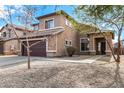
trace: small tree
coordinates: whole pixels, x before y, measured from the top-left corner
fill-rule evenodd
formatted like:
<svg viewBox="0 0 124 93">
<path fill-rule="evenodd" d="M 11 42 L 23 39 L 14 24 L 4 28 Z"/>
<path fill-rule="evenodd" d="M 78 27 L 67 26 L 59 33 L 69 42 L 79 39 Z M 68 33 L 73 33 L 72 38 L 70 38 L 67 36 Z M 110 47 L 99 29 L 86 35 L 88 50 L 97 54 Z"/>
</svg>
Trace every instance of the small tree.
<svg viewBox="0 0 124 93">
<path fill-rule="evenodd" d="M 26 46 L 28 58 L 28 69 L 30 69 L 30 50 L 29 37 L 28 37 L 30 33 L 27 32 L 29 31 L 27 30 L 32 29 L 31 26 L 31 25 L 34 20 L 34 15 L 36 10 L 34 10 L 36 9 L 30 6 L 23 6 L 22 10 L 22 14 L 20 11 L 21 15 L 20 13 L 18 17 L 17 15 L 18 19 L 18 20 L 21 24 L 22 25 L 24 26 L 26 35 L 25 37 L 26 41 Z"/>
<path fill-rule="evenodd" d="M 37 44 L 41 42 L 42 41 L 38 41 L 32 44 L 29 44 L 29 39 L 30 35 L 33 35 L 28 32 L 28 31 L 32 29 L 32 25 L 31 27 L 32 23 L 36 20 L 35 19 L 36 8 L 35 8 L 31 6 L 23 6 L 17 9 L 13 6 L 7 6 L 7 9 L 5 10 L 1 10 L 2 15 L 6 16 L 5 17 L 1 17 L 0 19 L 2 20 L 6 23 L 10 24 L 13 32 L 14 32 L 19 43 L 20 43 L 27 49 L 28 61 L 28 69 L 30 69 L 30 49 L 31 47 L 36 45 Z M 25 29 L 26 34 L 25 38 L 26 40 L 26 44 L 22 43 L 20 38 L 16 32 L 15 28 L 13 23 L 12 14 L 13 11 L 17 11 L 16 14 L 17 12 L 16 17 L 16 19 L 13 19 L 20 23 L 22 24 L 20 25 L 23 25 Z"/>
<path fill-rule="evenodd" d="M 29 5 L 30 6 L 27 5 L 25 6 L 23 6 L 21 10 L 23 11 L 21 12 L 20 10 L 18 17 L 17 15 L 18 19 L 18 22 L 22 24 L 20 25 L 23 25 L 25 29 L 26 35 L 25 37 L 26 41 L 26 45 L 24 45 L 23 41 L 22 44 L 26 47 L 27 51 L 28 61 L 28 69 L 30 69 L 30 48 L 36 45 L 37 45 L 37 44 L 42 42 L 42 40 L 36 42 L 32 44 L 29 43 L 30 36 L 31 38 L 33 34 L 35 34 L 36 29 L 34 32 L 34 29 L 32 27 L 33 22 L 37 21 L 35 18 L 35 13 L 36 15 L 37 8 L 34 7 Z M 27 31 L 31 29 L 32 30 L 30 33 Z M 38 28 L 37 30 L 39 30 Z"/>
</svg>

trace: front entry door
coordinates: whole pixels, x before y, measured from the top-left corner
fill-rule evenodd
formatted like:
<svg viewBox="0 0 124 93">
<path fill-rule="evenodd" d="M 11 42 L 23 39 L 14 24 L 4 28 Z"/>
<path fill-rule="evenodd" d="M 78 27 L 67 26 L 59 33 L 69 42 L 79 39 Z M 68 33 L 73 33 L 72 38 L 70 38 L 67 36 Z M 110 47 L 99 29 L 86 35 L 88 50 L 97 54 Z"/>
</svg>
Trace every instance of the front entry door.
<svg viewBox="0 0 124 93">
<path fill-rule="evenodd" d="M 104 55 L 105 55 L 106 51 L 105 53 L 106 49 L 106 43 L 105 42 L 101 42 L 101 54 Z"/>
</svg>

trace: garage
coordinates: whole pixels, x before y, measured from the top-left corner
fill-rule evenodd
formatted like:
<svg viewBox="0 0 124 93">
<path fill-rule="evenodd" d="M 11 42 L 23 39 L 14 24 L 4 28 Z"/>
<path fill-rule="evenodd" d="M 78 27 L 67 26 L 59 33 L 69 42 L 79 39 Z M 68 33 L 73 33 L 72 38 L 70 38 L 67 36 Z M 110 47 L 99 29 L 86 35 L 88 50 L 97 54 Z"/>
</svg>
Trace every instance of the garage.
<svg viewBox="0 0 124 93">
<path fill-rule="evenodd" d="M 39 43 L 38 43 L 30 48 L 30 54 L 31 56 L 35 56 L 46 57 L 46 41 L 45 40 L 41 40 L 43 41 L 39 40 L 35 40 L 33 41 L 29 41 L 29 43 L 30 45 L 35 43 L 38 42 L 39 42 Z M 22 45 L 22 51 L 21 49 L 22 53 L 22 56 L 27 56 L 27 52 L 26 48 Z M 24 41 L 23 42 L 26 46 L 26 41 Z M 42 41 L 40 42 L 39 41 Z"/>
</svg>

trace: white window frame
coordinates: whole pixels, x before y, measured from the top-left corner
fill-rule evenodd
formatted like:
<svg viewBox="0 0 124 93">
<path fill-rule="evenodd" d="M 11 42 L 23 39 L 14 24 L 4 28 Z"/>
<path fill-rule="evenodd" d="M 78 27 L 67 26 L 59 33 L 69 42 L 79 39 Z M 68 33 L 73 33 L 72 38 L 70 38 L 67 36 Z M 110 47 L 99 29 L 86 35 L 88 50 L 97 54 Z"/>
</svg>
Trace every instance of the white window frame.
<svg viewBox="0 0 124 93">
<path fill-rule="evenodd" d="M 80 52 L 88 52 L 89 50 L 82 51 L 81 48 L 81 40 L 84 39 L 89 39 L 87 38 L 80 38 Z"/>
<path fill-rule="evenodd" d="M 65 25 L 71 28 L 72 28 L 72 23 L 67 19 L 65 19 Z"/>
<path fill-rule="evenodd" d="M 65 46 L 72 46 L 72 40 L 69 40 L 65 39 Z M 67 45 L 66 43 L 67 40 Z M 71 41 L 71 45 L 70 43 Z"/>
<path fill-rule="evenodd" d="M 69 40 L 69 46 L 72 46 L 72 40 Z M 71 45 L 70 43 L 71 41 Z"/>
<path fill-rule="evenodd" d="M 49 29 L 55 28 L 55 22 L 54 18 L 48 18 L 50 19 L 45 19 L 44 22 L 44 26 L 45 26 L 44 28 L 46 29 L 45 27 L 46 27 L 46 22 L 46 21 L 53 20 L 53 27 L 51 28 L 47 28 L 47 29 Z"/>
<path fill-rule="evenodd" d="M 65 46 L 68 46 L 68 40 L 65 40 Z M 67 41 L 67 45 L 66 43 Z"/>
<path fill-rule="evenodd" d="M 68 21 L 69 20 L 65 19 L 65 23 L 68 27 Z"/>
<path fill-rule="evenodd" d="M 7 36 L 7 32 L 5 31 L 3 32 L 2 33 L 2 37 L 6 38 Z M 4 36 L 4 33 L 6 33 L 6 36 Z"/>
</svg>

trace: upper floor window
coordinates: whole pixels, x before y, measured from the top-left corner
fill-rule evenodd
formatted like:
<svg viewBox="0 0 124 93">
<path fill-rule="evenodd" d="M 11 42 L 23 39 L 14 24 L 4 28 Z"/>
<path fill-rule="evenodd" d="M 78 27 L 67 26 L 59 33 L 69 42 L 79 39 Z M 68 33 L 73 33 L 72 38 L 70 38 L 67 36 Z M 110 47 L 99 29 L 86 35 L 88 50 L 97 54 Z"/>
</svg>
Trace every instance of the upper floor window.
<svg viewBox="0 0 124 93">
<path fill-rule="evenodd" d="M 6 32 L 3 32 L 3 37 L 6 37 Z"/>
<path fill-rule="evenodd" d="M 68 24 L 68 20 L 66 18 L 65 23 L 67 26 Z"/>
<path fill-rule="evenodd" d="M 72 27 L 72 25 L 70 21 L 66 19 L 65 22 L 66 25 L 70 27 Z"/>
<path fill-rule="evenodd" d="M 54 27 L 54 20 L 52 19 L 48 20 L 46 20 L 45 23 L 45 29 L 49 29 Z"/>
</svg>

